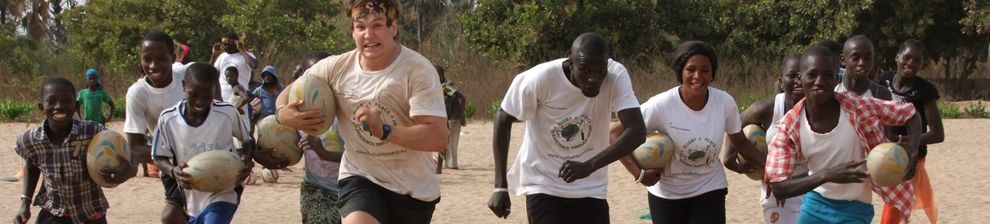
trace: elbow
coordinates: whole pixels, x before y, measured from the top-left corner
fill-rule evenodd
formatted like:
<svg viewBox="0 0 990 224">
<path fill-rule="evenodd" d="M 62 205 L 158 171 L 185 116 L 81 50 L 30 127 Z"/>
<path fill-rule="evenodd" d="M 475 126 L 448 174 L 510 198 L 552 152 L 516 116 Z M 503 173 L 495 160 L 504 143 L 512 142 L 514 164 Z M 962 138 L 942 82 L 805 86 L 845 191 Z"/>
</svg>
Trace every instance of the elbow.
<svg viewBox="0 0 990 224">
<path fill-rule="evenodd" d="M 629 127 L 625 128 L 628 135 L 630 135 L 630 140 L 634 143 L 636 143 L 634 145 L 638 146 L 644 143 L 646 139 L 646 134 L 647 132 L 645 127 L 646 126 L 641 123 L 638 125 L 633 125 Z"/>
<path fill-rule="evenodd" d="M 944 140 L 944 133 L 940 130 L 933 133 L 932 140 L 930 143 L 931 144 L 942 143 Z"/>
</svg>

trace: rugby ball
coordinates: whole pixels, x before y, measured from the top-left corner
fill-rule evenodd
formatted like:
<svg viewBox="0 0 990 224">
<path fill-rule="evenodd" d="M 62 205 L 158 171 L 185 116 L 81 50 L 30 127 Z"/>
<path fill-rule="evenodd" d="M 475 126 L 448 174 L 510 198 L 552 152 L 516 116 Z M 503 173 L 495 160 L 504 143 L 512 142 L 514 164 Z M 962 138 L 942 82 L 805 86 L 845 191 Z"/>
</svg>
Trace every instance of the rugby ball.
<svg viewBox="0 0 990 224">
<path fill-rule="evenodd" d="M 231 152 L 224 150 L 212 150 L 197 154 L 186 163 L 187 167 L 182 170 L 192 176 L 191 187 L 196 190 L 206 192 L 219 192 L 234 187 L 237 183 L 237 179 L 240 172 L 244 165 L 237 153 Z"/>
<path fill-rule="evenodd" d="M 280 159 L 285 159 L 289 161 L 289 166 L 294 165 L 299 162 L 303 153 L 299 146 L 300 137 L 297 131 L 287 126 L 277 123 L 275 116 L 267 116 L 258 122 L 255 131 L 255 136 L 258 146 L 264 150 L 272 150 L 271 156 Z"/>
<path fill-rule="evenodd" d="M 119 169 L 122 163 L 130 163 L 133 159 L 128 143 L 123 135 L 117 132 L 110 130 L 103 130 L 95 135 L 91 140 L 87 149 L 86 154 L 87 169 L 91 179 L 98 185 L 105 188 L 112 188 L 118 186 L 119 184 L 110 183 L 103 179 L 100 174 L 100 170 L 105 168 L 112 169 Z M 122 155 L 125 161 L 118 160 L 117 155 Z"/>
<path fill-rule="evenodd" d="M 673 142 L 670 137 L 662 133 L 652 133 L 648 134 L 644 143 L 632 152 L 633 156 L 639 166 L 643 169 L 658 169 L 666 167 L 670 162 L 673 156 L 675 148 Z"/>
<path fill-rule="evenodd" d="M 895 186 L 902 182 L 908 170 L 908 165 L 910 162 L 910 158 L 906 150 L 898 144 L 892 143 L 882 143 L 873 148 L 868 155 L 866 163 L 868 172 L 870 176 L 877 185 L 890 187 Z"/>
<path fill-rule="evenodd" d="M 336 115 L 336 100 L 332 89 L 327 82 L 321 80 L 311 75 L 307 75 L 298 78 L 292 85 L 289 96 L 289 102 L 296 102 L 301 101 L 302 103 L 300 110 L 304 112 L 307 111 L 319 110 L 321 115 L 326 121 L 313 133 L 306 132 L 310 135 L 316 136 L 329 130 Z"/>
</svg>

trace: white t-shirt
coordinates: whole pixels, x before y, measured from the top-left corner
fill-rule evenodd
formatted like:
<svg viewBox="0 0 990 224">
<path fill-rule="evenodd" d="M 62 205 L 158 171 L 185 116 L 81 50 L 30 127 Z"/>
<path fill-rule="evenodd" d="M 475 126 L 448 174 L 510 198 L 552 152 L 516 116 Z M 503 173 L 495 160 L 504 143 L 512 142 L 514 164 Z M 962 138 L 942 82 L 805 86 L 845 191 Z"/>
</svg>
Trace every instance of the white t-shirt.
<svg viewBox="0 0 990 224">
<path fill-rule="evenodd" d="M 154 135 L 152 149 L 152 155 L 172 158 L 173 165 L 179 165 L 185 163 L 198 153 L 215 150 L 226 150 L 233 151 L 234 146 L 233 137 L 246 142 L 250 137 L 246 125 L 240 120 L 234 107 L 226 103 L 214 101 L 204 122 L 198 126 L 190 126 L 182 115 L 186 108 L 184 99 L 173 107 L 163 112 L 159 124 L 159 128 Z M 217 193 L 205 192 L 189 189 L 185 191 L 187 213 L 191 216 L 196 216 L 210 204 L 217 202 L 226 202 L 238 205 L 238 196 L 233 187 Z"/>
<path fill-rule="evenodd" d="M 808 122 L 806 111 L 802 111 L 800 117 L 800 126 L 801 152 L 807 163 L 810 175 L 837 165 L 855 160 L 864 160 L 866 155 L 862 150 L 861 143 L 854 128 L 850 122 L 846 111 L 842 110 L 840 114 L 839 121 L 835 128 L 827 133 L 817 133 L 812 130 Z M 813 190 L 827 198 L 835 200 L 858 200 L 870 205 L 872 198 L 870 181 L 866 180 L 862 183 L 839 184 L 835 183 L 825 183 Z"/>
<path fill-rule="evenodd" d="M 154 88 L 143 78 L 139 79 L 129 87 L 126 94 L 125 117 L 123 132 L 128 133 L 149 135 L 154 132 L 157 125 L 160 114 L 165 110 L 174 106 L 185 97 L 184 91 L 182 85 L 182 81 L 184 77 L 184 73 L 173 71 L 173 80 L 169 85 L 163 88 Z"/>
<path fill-rule="evenodd" d="M 834 89 L 835 94 L 836 93 L 840 93 L 849 91 L 845 86 L 844 84 L 840 83 L 839 84 L 838 83 Z M 860 94 L 861 97 L 870 98 L 876 98 L 875 95 L 871 89 L 867 88 L 867 89 L 861 96 Z"/>
<path fill-rule="evenodd" d="M 657 95 L 651 98 L 641 106 L 643 115 L 648 132 L 658 131 L 667 134 L 672 139 L 676 151 L 669 165 L 665 167 L 659 182 L 652 186 L 648 187 L 648 191 L 655 196 L 667 199 L 684 199 L 727 187 L 726 177 L 719 156 L 725 134 L 734 134 L 740 132 L 741 121 L 736 102 L 728 93 L 711 87 L 708 88 L 709 95 L 707 103 L 703 109 L 699 111 L 692 110 L 681 100 L 678 86 Z"/>
<path fill-rule="evenodd" d="M 563 70 L 562 63 L 567 59 L 557 59 L 536 66 L 516 76 L 508 90 L 501 104 L 502 110 L 522 121 L 526 121 L 526 130 L 521 148 L 508 174 L 508 187 L 518 195 L 545 194 L 568 198 L 581 198 L 588 197 L 605 199 L 607 189 L 607 167 L 603 167 L 585 178 L 568 183 L 558 176 L 561 165 L 568 160 L 583 162 L 599 154 L 609 145 L 608 130 L 611 113 L 626 109 L 638 107 L 638 102 L 633 92 L 629 76 L 624 66 L 612 60 L 608 60 L 608 74 L 603 81 L 599 95 L 593 98 L 586 97 L 579 88 L 569 82 Z"/>
<path fill-rule="evenodd" d="M 366 71 L 361 68 L 356 50 L 322 60 L 306 71 L 305 75 L 316 75 L 319 79 L 327 80 L 335 93 L 337 101 L 337 118 L 340 134 L 346 143 L 343 157 L 341 162 L 339 178 L 343 179 L 351 176 L 362 176 L 388 190 L 424 201 L 433 201 L 440 197 L 439 181 L 435 173 L 436 163 L 431 152 L 417 151 L 383 141 L 363 130 L 354 115 L 359 106 L 367 104 L 378 107 L 382 120 L 393 127 L 415 125 L 412 116 L 429 116 L 446 118 L 446 111 L 438 74 L 430 61 L 415 51 L 402 47 L 399 55 L 391 65 L 380 71 Z"/>
<path fill-rule="evenodd" d="M 233 91 L 231 87 L 227 82 L 225 77 L 223 74 L 227 67 L 236 67 L 238 71 L 238 83 L 246 89 L 247 88 L 252 77 L 252 69 L 244 58 L 241 52 L 232 54 L 224 53 L 220 54 L 213 65 L 219 71 L 220 75 L 219 80 L 222 99 L 229 100 L 231 95 L 233 95 Z M 252 58 L 257 58 L 252 54 L 247 54 Z"/>
<path fill-rule="evenodd" d="M 186 69 L 188 66 L 177 61 L 172 64 L 172 70 L 173 74 L 184 74 Z"/>
</svg>

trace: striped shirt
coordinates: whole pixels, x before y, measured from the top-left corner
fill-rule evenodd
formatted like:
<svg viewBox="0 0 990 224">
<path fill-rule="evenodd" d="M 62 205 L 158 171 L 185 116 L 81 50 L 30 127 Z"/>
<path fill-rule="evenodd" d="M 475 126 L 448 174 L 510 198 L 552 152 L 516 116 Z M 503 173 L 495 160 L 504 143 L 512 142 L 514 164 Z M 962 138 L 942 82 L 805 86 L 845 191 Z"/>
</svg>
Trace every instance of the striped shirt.
<svg viewBox="0 0 990 224">
<path fill-rule="evenodd" d="M 25 160 L 27 164 L 39 168 L 43 179 L 42 185 L 34 201 L 34 205 L 56 216 L 72 218 L 73 223 L 81 223 L 93 216 L 101 216 L 109 207 L 108 203 L 101 188 L 90 178 L 85 162 L 86 149 L 95 135 L 106 128 L 98 123 L 86 121 L 73 120 L 70 135 L 61 143 L 52 143 L 43 129 L 48 125 L 47 119 L 41 126 L 30 130 L 19 136 L 14 151 Z"/>
<path fill-rule="evenodd" d="M 848 122 L 852 123 L 858 138 L 863 144 L 862 151 L 865 155 L 874 147 L 887 141 L 882 125 L 900 126 L 905 124 L 915 113 L 914 107 L 909 103 L 882 100 L 865 97 L 860 97 L 850 92 L 835 93 L 835 98 L 839 103 L 842 111 L 848 112 L 849 118 Z M 803 163 L 805 159 L 802 154 L 800 136 L 800 117 L 806 103 L 806 99 L 799 101 L 780 121 L 780 125 L 777 133 L 769 143 L 765 179 L 770 182 L 781 182 L 791 177 L 794 172 L 796 165 Z M 884 202 L 895 206 L 903 215 L 902 220 L 908 220 L 913 200 L 913 187 L 909 180 L 892 187 L 885 187 L 873 184 L 872 190 L 880 196 Z"/>
</svg>

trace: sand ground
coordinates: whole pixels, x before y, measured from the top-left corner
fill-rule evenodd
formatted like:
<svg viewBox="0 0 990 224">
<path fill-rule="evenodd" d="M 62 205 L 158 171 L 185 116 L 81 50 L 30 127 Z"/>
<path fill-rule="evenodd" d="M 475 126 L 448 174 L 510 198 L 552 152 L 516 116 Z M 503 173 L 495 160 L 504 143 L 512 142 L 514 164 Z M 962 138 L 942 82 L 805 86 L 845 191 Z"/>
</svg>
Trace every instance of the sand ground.
<svg viewBox="0 0 990 224">
<path fill-rule="evenodd" d="M 980 223 L 990 218 L 990 195 L 984 192 L 990 184 L 986 170 L 990 170 L 990 163 L 981 159 L 990 158 L 990 151 L 983 147 L 990 145 L 990 119 L 945 120 L 946 138 L 944 143 L 930 146 L 927 168 L 933 181 L 940 210 L 940 223 Z M 434 223 L 525 223 L 525 198 L 518 196 L 512 198 L 512 212 L 507 219 L 495 218 L 486 205 L 492 190 L 493 173 L 491 123 L 473 122 L 463 129 L 460 147 L 459 170 L 445 170 L 441 177 L 442 198 L 434 215 Z M 279 183 L 248 187 L 233 223 L 297 223 L 301 220 L 299 210 L 299 185 L 303 173 L 301 164 L 291 168 L 296 172 L 283 173 Z M 108 216 L 110 223 L 156 223 L 163 205 L 163 189 L 158 179 L 137 177 L 116 188 L 105 190 L 111 206 Z M 638 217 L 648 211 L 645 189 L 621 168 L 621 164 L 615 163 L 609 166 L 609 188 L 608 199 L 612 223 L 648 223 Z M 759 184 L 742 175 L 729 173 L 729 192 L 726 201 L 728 223 L 759 223 L 762 219 L 758 203 Z M 14 175 L 21 164 L 12 149 L 17 135 L 38 124 L 8 123 L 0 125 L 0 147 L 0 176 Z M 10 220 L 19 209 L 22 184 L 18 182 L 0 182 L 0 220 Z M 521 141 L 524 125 L 516 124 L 513 131 L 510 164 Z M 911 219 L 918 223 L 927 223 L 927 218 L 920 212 L 915 212 Z M 874 207 L 878 214 L 881 207 L 879 199 L 874 198 Z M 111 123 L 111 129 L 120 130 L 121 123 Z M 32 210 L 36 215 L 38 208 L 33 206 Z"/>
</svg>

